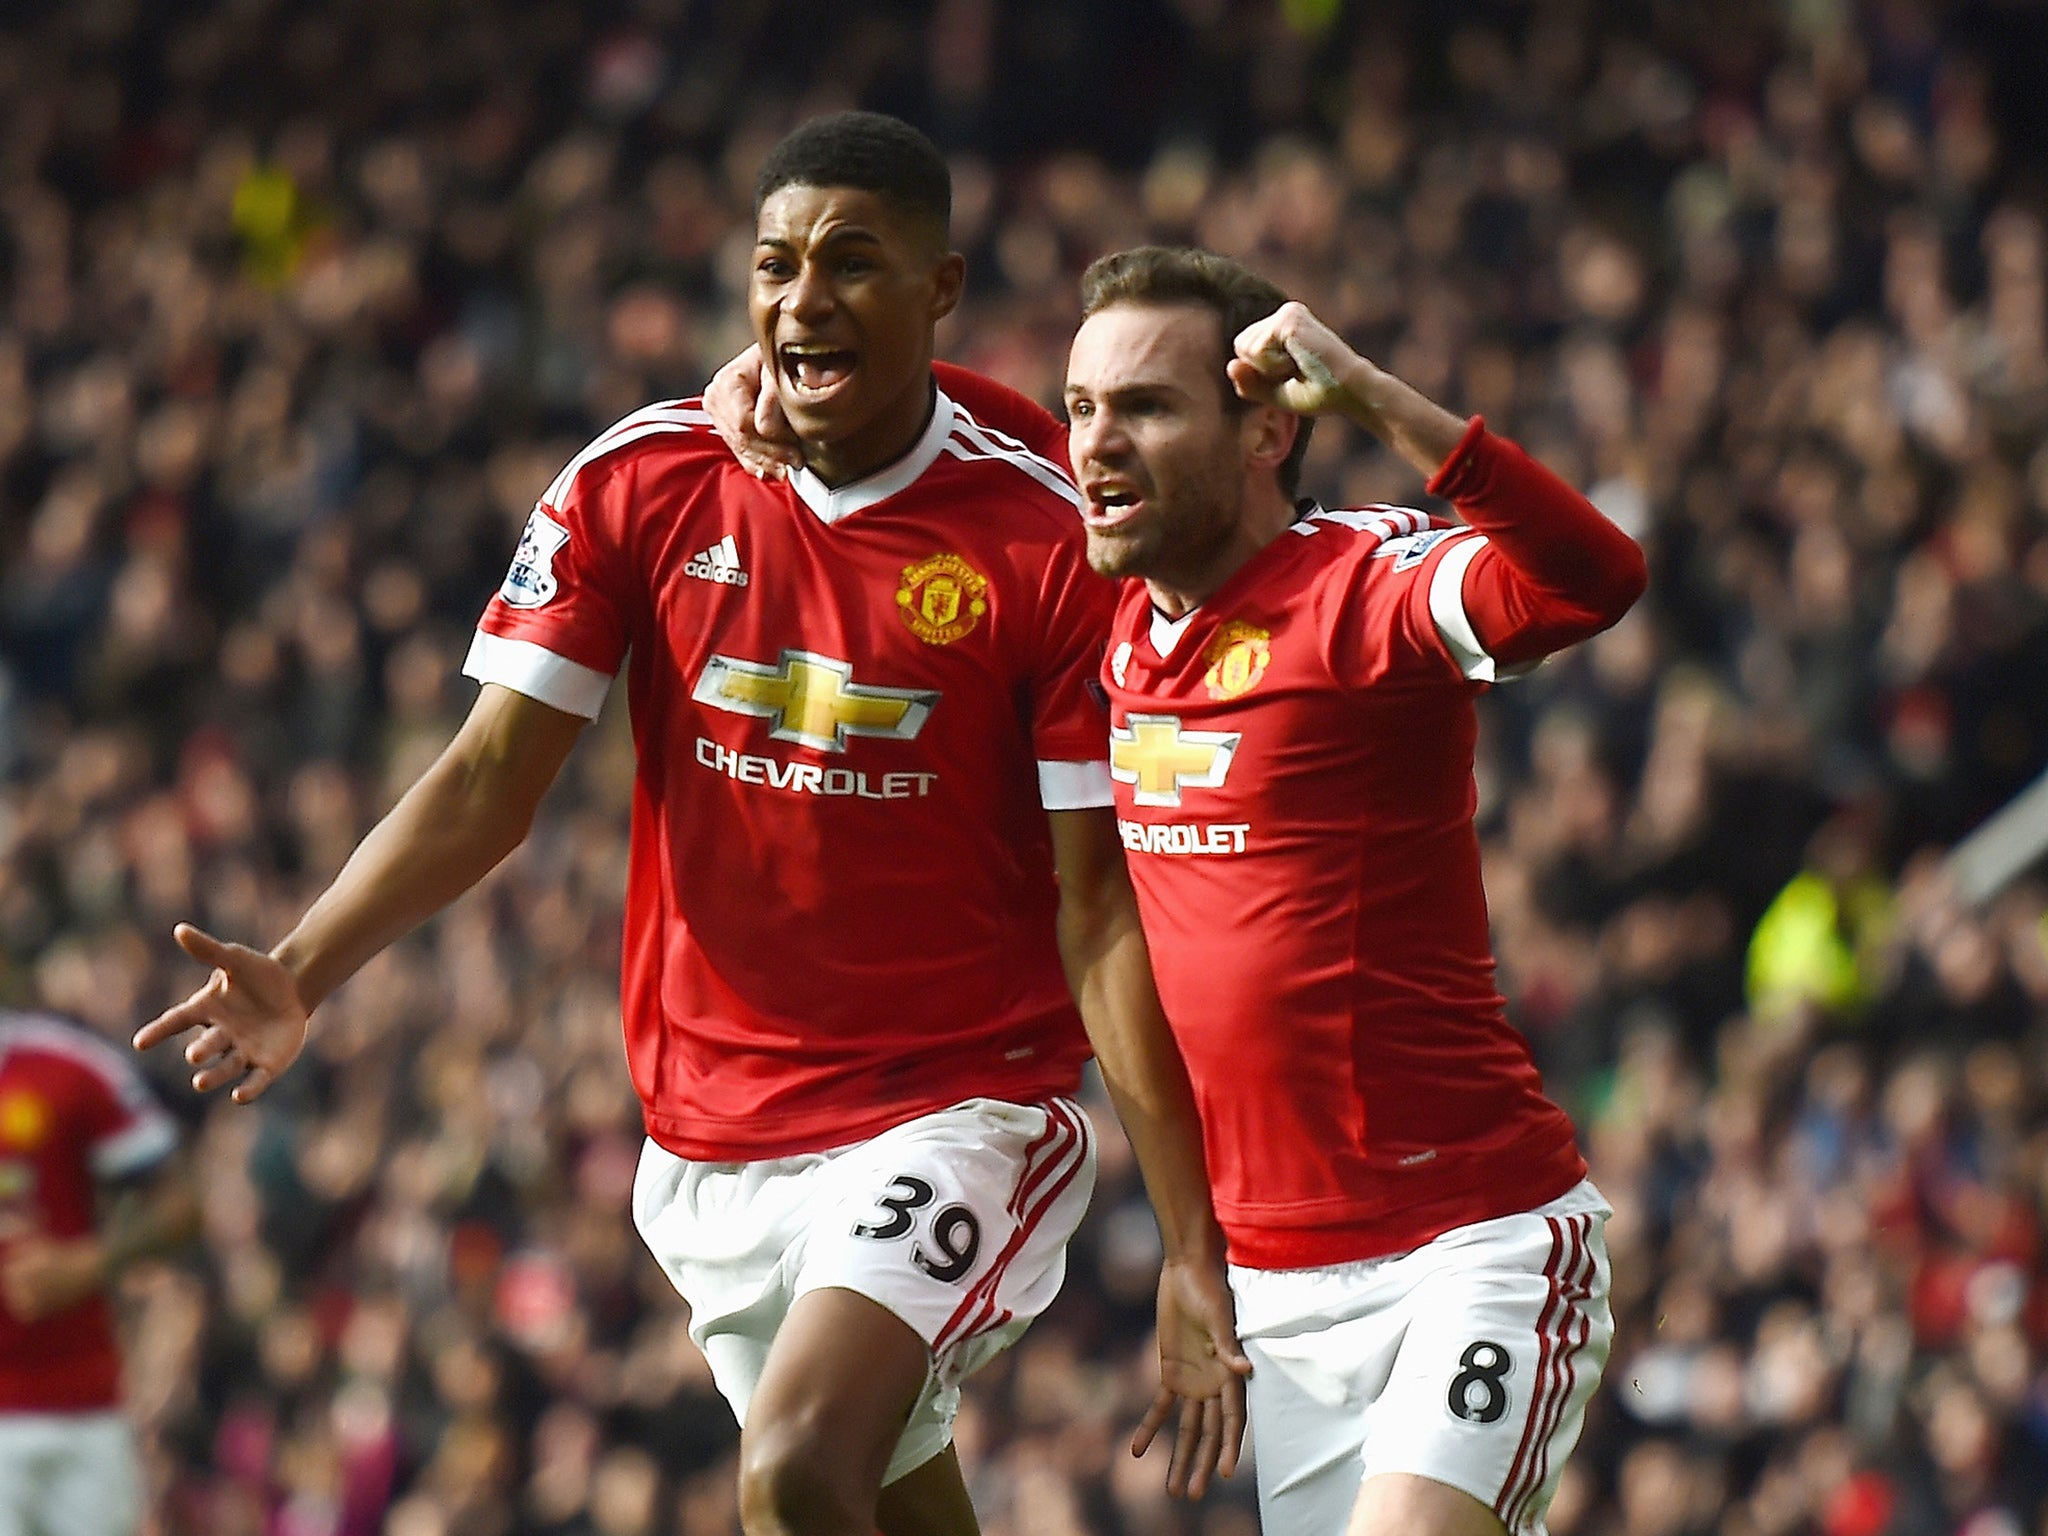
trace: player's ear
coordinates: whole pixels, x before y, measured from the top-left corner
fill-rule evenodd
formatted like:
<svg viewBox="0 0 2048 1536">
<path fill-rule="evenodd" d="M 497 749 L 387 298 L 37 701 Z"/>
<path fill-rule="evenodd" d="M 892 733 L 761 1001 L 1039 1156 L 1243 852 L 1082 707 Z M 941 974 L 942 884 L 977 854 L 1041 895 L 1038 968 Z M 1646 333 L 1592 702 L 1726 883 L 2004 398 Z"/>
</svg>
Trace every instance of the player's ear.
<svg viewBox="0 0 2048 1536">
<path fill-rule="evenodd" d="M 1247 407 L 1243 414 L 1241 434 L 1244 443 L 1248 468 L 1277 471 L 1291 452 L 1302 423 L 1299 416 L 1280 407 L 1254 404 Z"/>
<path fill-rule="evenodd" d="M 933 299 L 931 317 L 934 322 L 950 314 L 957 306 L 963 294 L 966 271 L 965 257 L 959 252 L 948 252 L 937 261 L 933 271 Z"/>
</svg>

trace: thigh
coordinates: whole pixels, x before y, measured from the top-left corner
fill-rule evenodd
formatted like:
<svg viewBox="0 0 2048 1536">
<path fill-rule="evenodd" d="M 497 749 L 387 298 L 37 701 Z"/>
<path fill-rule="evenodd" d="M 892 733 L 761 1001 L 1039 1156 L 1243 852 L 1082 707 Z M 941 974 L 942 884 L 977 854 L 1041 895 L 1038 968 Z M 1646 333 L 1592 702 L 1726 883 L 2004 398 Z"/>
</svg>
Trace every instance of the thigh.
<svg viewBox="0 0 2048 1536">
<path fill-rule="evenodd" d="M 1603 1209 L 1584 1209 L 1560 1214 L 1530 1213 L 1459 1229 L 1403 1260 L 1413 1271 L 1399 1353 L 1388 1383 L 1367 1416 L 1363 1471 L 1368 1481 L 1381 1474 L 1410 1474 L 1446 1484 L 1491 1510 L 1511 1532 L 1539 1531 L 1564 1460 L 1576 1441 L 1612 1341 Z"/>
<path fill-rule="evenodd" d="M 1303 1383 L 1304 1363 L 1298 1355 L 1273 1353 L 1265 1343 L 1247 1338 L 1241 1343 L 1254 1368 L 1246 1384 L 1249 1439 L 1262 1530 L 1294 1532 L 1306 1536 L 1340 1536 L 1356 1497 L 1362 1473 L 1363 1404 L 1345 1399 L 1334 1400 Z"/>
<path fill-rule="evenodd" d="M 1311 1270 L 1278 1272 L 1232 1269 L 1241 1340 L 1254 1368 L 1247 1384 L 1247 1404 L 1262 1529 L 1312 1536 L 1341 1536 L 1359 1490 L 1368 1410 L 1383 1392 L 1397 1360 L 1401 1341 L 1398 1293 L 1387 1280 L 1388 1261 L 1370 1261 Z"/>
<path fill-rule="evenodd" d="M 705 1355 L 719 1389 L 742 1426 L 771 1345 L 793 1298 L 793 1277 L 802 1259 L 816 1186 L 829 1159 L 819 1155 L 743 1164 L 696 1163 L 677 1157 L 650 1140 L 644 1146 L 633 1193 L 633 1215 L 642 1238 L 690 1309 L 690 1336 Z"/>
<path fill-rule="evenodd" d="M 76 1423 L 65 1427 L 63 1450 L 51 1463 L 35 1516 L 39 1536 L 128 1536 L 138 1528 L 141 1512 L 140 1472 L 133 1434 L 121 1414 L 81 1415 Z"/>
<path fill-rule="evenodd" d="M 925 1346 L 929 1370 L 885 1476 L 890 1484 L 938 1454 L 949 1444 L 960 1382 L 1019 1336 L 1056 1295 L 1065 1275 L 1065 1246 L 1084 1213 L 1094 1180 L 1095 1144 L 1085 1111 L 1068 1099 L 1031 1107 L 979 1099 L 906 1123 L 836 1158 L 824 1181 L 793 1289 L 799 1298 L 821 1290 L 841 1290 L 866 1298 L 899 1322 Z"/>
<path fill-rule="evenodd" d="M 1503 1536 L 1504 1526 L 1496 1512 L 1472 1496 L 1434 1479 L 1406 1473 L 1384 1472 L 1365 1480 L 1350 1515 L 1346 1536 Z"/>
<path fill-rule="evenodd" d="M 951 1445 L 883 1489 L 877 1505 L 877 1524 L 882 1536 L 978 1536 L 979 1528 L 956 1451 Z"/>
<path fill-rule="evenodd" d="M 644 1150 L 633 1198 L 636 1226 L 691 1309 L 691 1331 L 743 1428 L 774 1350 L 800 1361 L 813 1344 L 779 1338 L 797 1303 L 813 1293 L 841 1291 L 866 1300 L 915 1338 L 923 1368 L 922 1383 L 884 1476 L 890 1484 L 947 1447 L 961 1380 L 1017 1337 L 1056 1295 L 1063 1278 L 1065 1245 L 1085 1211 L 1094 1180 L 1095 1142 L 1084 1111 L 1067 1099 L 1031 1107 L 977 1099 L 906 1123 L 855 1147 L 770 1163 L 703 1165 L 677 1158 L 650 1142 Z M 874 1319 L 861 1326 L 875 1348 L 899 1336 Z"/>
<path fill-rule="evenodd" d="M 825 1287 L 848 1289 L 877 1301 L 928 1342 L 940 1380 L 955 1385 L 987 1358 L 976 1342 L 1035 1317 L 1054 1298 L 1064 1277 L 1066 1245 L 1084 1213 L 1094 1180 L 1095 1142 L 1085 1111 L 1069 1100 L 1029 1107 L 979 1099 L 906 1123 L 836 1158 L 820 1188 L 816 1216 L 795 1284 L 798 1292 Z"/>
<path fill-rule="evenodd" d="M 749 1403 L 742 1438 L 742 1463 L 792 1464 L 810 1469 L 835 1487 L 860 1490 L 865 1501 L 881 1491 L 912 1413 L 924 1393 L 930 1374 L 930 1355 L 923 1338 L 870 1298 L 846 1290 L 826 1288 L 808 1291 L 793 1302 L 775 1336 Z"/>
</svg>

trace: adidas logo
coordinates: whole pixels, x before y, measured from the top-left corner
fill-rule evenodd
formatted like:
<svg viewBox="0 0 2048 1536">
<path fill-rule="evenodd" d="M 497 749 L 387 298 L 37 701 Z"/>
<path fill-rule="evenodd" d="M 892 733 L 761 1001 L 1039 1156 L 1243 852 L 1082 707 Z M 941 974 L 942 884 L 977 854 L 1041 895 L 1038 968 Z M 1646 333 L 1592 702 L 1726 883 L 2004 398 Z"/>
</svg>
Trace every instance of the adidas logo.
<svg viewBox="0 0 2048 1536">
<path fill-rule="evenodd" d="M 749 575 L 741 566 L 734 536 L 728 534 L 717 543 L 701 552 L 684 565 L 684 574 L 721 584 L 744 587 L 749 583 Z"/>
</svg>

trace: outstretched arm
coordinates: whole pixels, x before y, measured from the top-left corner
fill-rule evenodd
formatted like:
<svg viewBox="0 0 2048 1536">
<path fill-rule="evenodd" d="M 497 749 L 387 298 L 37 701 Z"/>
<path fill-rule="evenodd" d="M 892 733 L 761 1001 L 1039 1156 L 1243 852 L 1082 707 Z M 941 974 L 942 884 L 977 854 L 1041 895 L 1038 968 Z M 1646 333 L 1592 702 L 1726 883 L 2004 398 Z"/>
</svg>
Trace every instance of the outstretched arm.
<svg viewBox="0 0 2048 1536">
<path fill-rule="evenodd" d="M 541 798 L 553 781 L 586 721 L 497 685 L 487 684 L 452 743 L 369 834 L 295 928 L 267 954 L 216 938 L 186 923 L 175 930 L 180 946 L 214 971 L 202 988 L 137 1031 L 135 1045 L 144 1050 L 193 1028 L 201 1032 L 185 1049 L 196 1089 L 207 1091 L 232 1084 L 237 1102 L 254 1100 L 297 1058 L 306 1038 L 309 1016 L 323 999 L 374 955 L 476 883 L 524 839 Z"/>
<path fill-rule="evenodd" d="M 1213 1214 L 1199 1124 L 1184 1064 L 1159 1005 L 1113 813 L 1102 809 L 1050 813 L 1060 886 L 1059 938 L 1062 957 L 1104 1080 L 1136 1157 L 1161 1228 L 1164 1253 L 1159 1299 L 1160 1389 L 1133 1442 L 1133 1454 L 1142 1454 L 1178 1404 L 1181 1416 L 1167 1480 L 1170 1492 L 1200 1497 L 1214 1471 L 1234 1472 L 1245 1425 L 1243 1377 L 1252 1369 L 1237 1339 L 1225 1272 L 1223 1239 Z"/>
<path fill-rule="evenodd" d="M 1451 499 L 1466 522 L 1489 537 L 1464 574 L 1464 606 L 1487 653 L 1503 664 L 1528 661 L 1586 638 L 1616 622 L 1646 589 L 1648 571 L 1639 547 L 1574 489 L 1511 442 L 1487 433 L 1480 418 L 1464 421 L 1354 351 L 1300 303 L 1290 303 L 1239 334 L 1229 371 L 1233 384 L 1245 397 L 1305 414 L 1340 413 L 1376 435 L 1427 478 L 1429 492 Z"/>
</svg>

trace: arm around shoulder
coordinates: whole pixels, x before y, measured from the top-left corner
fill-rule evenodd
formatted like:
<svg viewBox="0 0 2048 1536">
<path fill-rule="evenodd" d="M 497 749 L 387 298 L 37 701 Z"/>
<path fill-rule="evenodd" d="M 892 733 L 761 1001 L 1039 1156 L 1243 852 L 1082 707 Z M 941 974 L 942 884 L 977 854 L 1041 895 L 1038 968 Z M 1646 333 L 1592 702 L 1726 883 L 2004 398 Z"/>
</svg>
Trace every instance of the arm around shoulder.
<svg viewBox="0 0 2048 1536">
<path fill-rule="evenodd" d="M 1067 430 L 1065 424 L 1037 402 L 988 376 L 942 361 L 934 363 L 934 373 L 940 388 L 984 425 L 1022 441 L 1027 447 L 1065 469 L 1068 463 Z"/>
</svg>

